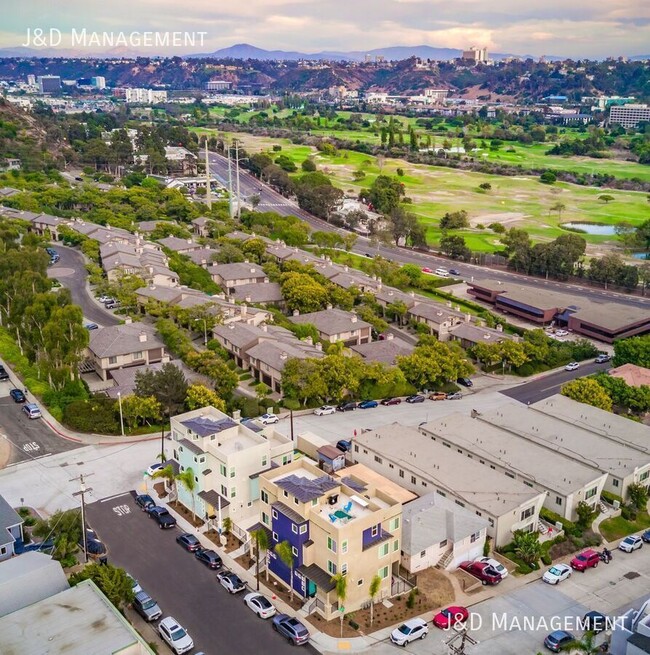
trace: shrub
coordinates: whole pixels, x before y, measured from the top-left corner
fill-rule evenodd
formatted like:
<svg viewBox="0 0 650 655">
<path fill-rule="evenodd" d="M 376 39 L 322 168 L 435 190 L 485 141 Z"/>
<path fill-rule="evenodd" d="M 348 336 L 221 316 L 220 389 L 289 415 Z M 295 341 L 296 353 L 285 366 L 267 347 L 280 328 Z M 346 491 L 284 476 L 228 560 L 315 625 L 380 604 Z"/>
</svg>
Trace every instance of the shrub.
<svg viewBox="0 0 650 655">
<path fill-rule="evenodd" d="M 354 630 L 358 630 L 360 626 L 359 625 L 356 621 L 352 620 L 349 620 L 349 624 Z"/>
<path fill-rule="evenodd" d="M 63 411 L 63 421 L 70 427 L 81 432 L 105 434 L 117 434 L 120 430 L 115 410 L 115 401 L 105 397 L 94 397 L 86 400 L 76 400 L 67 405 Z"/>
<path fill-rule="evenodd" d="M 617 500 L 621 506 L 623 503 L 622 497 L 620 496 L 605 490 L 601 491 L 601 497 L 609 503 L 612 504 Z"/>
<path fill-rule="evenodd" d="M 414 607 L 417 593 L 416 588 L 414 588 L 409 592 L 406 604 L 409 609 L 411 609 Z"/>
<path fill-rule="evenodd" d="M 552 564 L 552 558 L 549 553 L 546 553 L 542 554 L 541 559 L 542 563 L 547 566 Z"/>
<path fill-rule="evenodd" d="M 637 518 L 638 512 L 637 507 L 630 503 L 629 503 L 621 506 L 621 517 L 626 520 L 631 521 L 635 521 Z"/>
<path fill-rule="evenodd" d="M 579 535 L 583 533 L 576 525 L 576 524 L 544 507 L 542 507 L 540 511 L 540 517 L 553 525 L 558 522 L 562 524 L 564 529 L 567 534 L 572 534 Z"/>
<path fill-rule="evenodd" d="M 485 557 L 489 556 L 490 551 L 491 539 L 488 535 L 485 540 L 483 548 L 483 556 Z"/>
<path fill-rule="evenodd" d="M 556 182 L 557 178 L 555 174 L 549 171 L 546 171 L 540 175 L 540 181 L 545 184 L 553 184 Z"/>
</svg>

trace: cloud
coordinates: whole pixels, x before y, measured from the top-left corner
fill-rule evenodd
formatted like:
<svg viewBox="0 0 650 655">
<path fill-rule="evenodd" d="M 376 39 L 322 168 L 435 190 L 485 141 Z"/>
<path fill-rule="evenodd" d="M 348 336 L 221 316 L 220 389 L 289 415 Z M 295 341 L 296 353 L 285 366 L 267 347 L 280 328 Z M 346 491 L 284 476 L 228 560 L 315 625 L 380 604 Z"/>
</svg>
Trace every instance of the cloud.
<svg viewBox="0 0 650 655">
<path fill-rule="evenodd" d="M 247 42 L 263 48 L 313 52 L 321 50 L 364 50 L 395 45 L 421 45 L 461 48 L 476 45 L 486 46 L 492 51 L 535 55 L 548 54 L 584 57 L 643 54 L 650 43 L 650 4 L 634 0 L 571 0 L 494 0 L 489 4 L 481 0 L 363 0 L 241 0 L 237 2 L 216 2 L 212 0 L 122 0 L 68 0 L 64 3 L 54 3 L 50 0 L 32 0 L 4 8 L 0 45 L 6 47 L 23 42 L 28 27 L 54 27 L 66 32 L 76 29 L 119 31 L 144 30 L 175 31 L 207 31 L 205 52 L 239 42 Z M 0 0 L 0 5 L 9 5 L 9 0 Z"/>
</svg>

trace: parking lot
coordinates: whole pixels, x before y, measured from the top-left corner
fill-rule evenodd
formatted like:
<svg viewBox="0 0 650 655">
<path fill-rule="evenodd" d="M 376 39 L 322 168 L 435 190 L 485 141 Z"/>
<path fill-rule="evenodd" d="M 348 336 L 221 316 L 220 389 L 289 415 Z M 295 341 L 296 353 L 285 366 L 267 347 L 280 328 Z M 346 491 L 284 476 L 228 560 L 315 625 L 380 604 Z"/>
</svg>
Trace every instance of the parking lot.
<svg viewBox="0 0 650 655">
<path fill-rule="evenodd" d="M 272 630 L 270 622 L 259 619 L 243 603 L 244 592 L 232 596 L 217 582 L 215 573 L 196 560 L 193 554 L 186 552 L 175 540 L 181 530 L 160 530 L 155 522 L 136 506 L 133 492 L 101 500 L 87 506 L 87 522 L 107 545 L 109 562 L 126 569 L 159 604 L 164 616 L 172 615 L 187 629 L 195 644 L 194 652 L 203 651 L 208 655 L 255 655 L 259 653 L 274 655 L 297 652 L 292 646 Z M 316 652 L 309 644 L 308 652 Z"/>
</svg>

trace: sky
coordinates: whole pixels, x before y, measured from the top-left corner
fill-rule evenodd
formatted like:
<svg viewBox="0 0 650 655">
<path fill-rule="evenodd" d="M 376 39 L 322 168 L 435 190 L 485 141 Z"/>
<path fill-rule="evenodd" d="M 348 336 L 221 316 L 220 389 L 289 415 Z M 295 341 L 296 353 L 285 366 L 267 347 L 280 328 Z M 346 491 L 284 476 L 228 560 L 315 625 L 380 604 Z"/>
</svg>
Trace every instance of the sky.
<svg viewBox="0 0 650 655">
<path fill-rule="evenodd" d="M 193 52 L 209 52 L 238 43 L 248 43 L 265 49 L 296 50 L 303 52 L 363 50 L 400 45 L 463 48 L 478 46 L 500 53 L 563 56 L 577 58 L 644 55 L 650 53 L 650 3 L 646 0 L 435 0 L 108 0 L 30 0 L 18 3 L 13 0 L 0 0 L 0 47 L 30 46 L 47 47 L 60 39 L 59 47 L 69 50 L 73 45 L 80 55 L 99 50 L 91 38 L 92 32 L 110 32 L 118 39 L 120 33 L 151 31 L 162 34 L 176 31 L 194 33 L 194 47 L 183 36 L 177 47 L 147 46 L 136 48 L 130 36 L 128 49 L 153 54 L 187 54 Z"/>
</svg>

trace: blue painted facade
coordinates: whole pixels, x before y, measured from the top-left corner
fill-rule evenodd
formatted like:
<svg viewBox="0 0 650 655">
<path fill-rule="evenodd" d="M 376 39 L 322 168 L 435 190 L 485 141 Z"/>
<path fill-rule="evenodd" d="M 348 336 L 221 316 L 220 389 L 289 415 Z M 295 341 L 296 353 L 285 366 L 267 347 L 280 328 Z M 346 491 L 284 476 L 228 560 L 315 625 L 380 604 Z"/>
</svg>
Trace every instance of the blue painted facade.
<svg viewBox="0 0 650 655">
<path fill-rule="evenodd" d="M 295 591 L 305 598 L 306 594 L 305 580 L 297 572 L 297 568 L 303 564 L 303 545 L 309 538 L 309 520 L 303 520 L 299 524 L 283 514 L 281 510 L 274 506 L 271 510 L 272 548 L 270 552 L 270 570 L 288 584 L 291 571 L 275 553 L 274 548 L 277 544 L 286 541 L 297 551 L 297 556 L 294 555 L 294 575 L 291 583 Z M 300 530 L 306 526 L 306 530 L 301 535 Z"/>
</svg>

